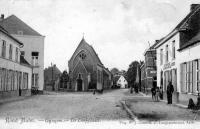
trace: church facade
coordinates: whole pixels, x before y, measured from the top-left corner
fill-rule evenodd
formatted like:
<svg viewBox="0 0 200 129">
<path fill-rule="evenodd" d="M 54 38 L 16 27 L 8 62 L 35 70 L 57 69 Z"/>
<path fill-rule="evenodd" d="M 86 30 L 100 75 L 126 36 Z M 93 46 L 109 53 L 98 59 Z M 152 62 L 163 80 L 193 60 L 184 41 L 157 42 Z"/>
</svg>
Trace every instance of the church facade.
<svg viewBox="0 0 200 129">
<path fill-rule="evenodd" d="M 106 68 L 104 66 L 98 56 L 93 47 L 86 42 L 84 38 L 83 38 L 76 49 L 72 56 L 68 62 L 69 70 L 70 83 L 68 87 L 69 90 L 76 91 L 88 91 L 91 89 L 96 89 L 98 90 L 107 89 L 111 87 L 111 75 L 110 71 Z"/>
</svg>

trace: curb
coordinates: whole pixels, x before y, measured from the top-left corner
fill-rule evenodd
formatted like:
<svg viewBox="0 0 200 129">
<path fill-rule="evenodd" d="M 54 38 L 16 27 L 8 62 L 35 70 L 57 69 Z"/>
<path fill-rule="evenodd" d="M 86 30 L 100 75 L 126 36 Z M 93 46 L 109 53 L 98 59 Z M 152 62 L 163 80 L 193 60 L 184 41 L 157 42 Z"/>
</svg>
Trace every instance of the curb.
<svg viewBox="0 0 200 129">
<path fill-rule="evenodd" d="M 130 114 L 130 118 L 136 122 L 140 121 L 137 119 L 137 118 L 127 106 L 125 101 L 120 101 L 120 102 L 128 114 L 129 116 Z"/>
</svg>

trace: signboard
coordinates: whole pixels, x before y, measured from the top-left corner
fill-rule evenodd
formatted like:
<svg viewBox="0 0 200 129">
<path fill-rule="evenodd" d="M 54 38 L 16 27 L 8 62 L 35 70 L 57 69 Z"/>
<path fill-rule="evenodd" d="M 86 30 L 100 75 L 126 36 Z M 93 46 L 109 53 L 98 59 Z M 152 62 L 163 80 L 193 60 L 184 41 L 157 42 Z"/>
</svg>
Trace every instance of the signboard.
<svg viewBox="0 0 200 129">
<path fill-rule="evenodd" d="M 156 74 L 156 71 L 150 71 L 151 74 Z"/>
<path fill-rule="evenodd" d="M 164 71 L 166 69 L 172 68 L 170 67 L 175 66 L 175 62 L 171 62 L 164 64 L 164 69 L 163 67 Z"/>
</svg>

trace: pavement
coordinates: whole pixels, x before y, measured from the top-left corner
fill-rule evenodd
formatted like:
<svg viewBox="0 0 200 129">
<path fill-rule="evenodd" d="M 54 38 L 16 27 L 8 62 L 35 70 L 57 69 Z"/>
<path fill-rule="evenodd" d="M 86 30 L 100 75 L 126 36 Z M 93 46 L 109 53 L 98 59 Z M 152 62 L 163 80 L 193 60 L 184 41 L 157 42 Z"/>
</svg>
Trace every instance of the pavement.
<svg viewBox="0 0 200 129">
<path fill-rule="evenodd" d="M 177 106 L 181 108 L 187 108 L 189 106 L 179 103 L 174 103 L 171 105 Z M 147 97 L 151 97 L 151 95 L 149 93 L 148 95 L 141 92 L 139 92 L 140 94 Z M 159 101 L 167 103 L 167 101 L 165 100 L 161 100 Z"/>
<path fill-rule="evenodd" d="M 181 105 L 173 104 L 170 105 L 163 101 L 156 102 L 152 100 L 151 96 L 140 93 L 138 94 L 133 93 L 132 95 L 133 97 L 131 98 L 127 98 L 125 101 L 125 105 L 128 109 L 127 113 L 129 113 L 133 118 L 133 120 L 142 121 L 184 121 L 199 121 L 200 119 L 200 113 L 199 111 L 195 111 L 188 109 L 186 109 L 185 105 Z"/>
</svg>

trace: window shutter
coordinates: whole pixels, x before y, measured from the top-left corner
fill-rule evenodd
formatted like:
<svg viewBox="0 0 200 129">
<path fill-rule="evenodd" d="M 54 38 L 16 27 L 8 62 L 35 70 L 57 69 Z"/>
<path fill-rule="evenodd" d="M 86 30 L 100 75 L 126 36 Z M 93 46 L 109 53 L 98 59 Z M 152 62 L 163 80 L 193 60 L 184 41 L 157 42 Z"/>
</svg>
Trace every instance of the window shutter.
<svg viewBox="0 0 200 129">
<path fill-rule="evenodd" d="M 181 92 L 185 93 L 186 91 L 186 65 L 185 64 L 181 64 L 181 70 L 180 75 L 181 73 L 181 80 L 180 78 L 181 82 Z"/>
<path fill-rule="evenodd" d="M 193 93 L 196 93 L 197 89 L 197 75 L 196 77 L 197 69 L 197 61 L 193 61 L 193 82 L 192 80 L 193 86 L 193 90 L 192 88 Z"/>
</svg>

